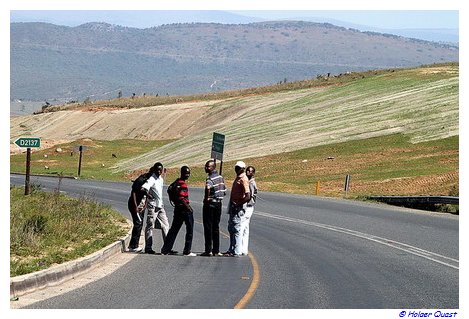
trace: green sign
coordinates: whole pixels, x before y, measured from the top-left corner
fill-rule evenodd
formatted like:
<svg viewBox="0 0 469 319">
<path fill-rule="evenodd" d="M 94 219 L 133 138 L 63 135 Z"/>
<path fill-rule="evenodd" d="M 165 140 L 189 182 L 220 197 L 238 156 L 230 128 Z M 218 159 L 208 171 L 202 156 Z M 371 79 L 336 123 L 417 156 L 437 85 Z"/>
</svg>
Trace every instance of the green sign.
<svg viewBox="0 0 469 319">
<path fill-rule="evenodd" d="M 24 137 L 20 137 L 22 138 L 18 138 L 14 143 L 18 146 L 20 147 L 31 148 L 39 148 L 41 144 L 41 140 L 40 138 Z"/>
<path fill-rule="evenodd" d="M 212 147 L 211 157 L 215 159 L 223 160 L 223 153 L 224 149 L 225 135 L 218 133 L 214 132 L 213 134 Z"/>
</svg>

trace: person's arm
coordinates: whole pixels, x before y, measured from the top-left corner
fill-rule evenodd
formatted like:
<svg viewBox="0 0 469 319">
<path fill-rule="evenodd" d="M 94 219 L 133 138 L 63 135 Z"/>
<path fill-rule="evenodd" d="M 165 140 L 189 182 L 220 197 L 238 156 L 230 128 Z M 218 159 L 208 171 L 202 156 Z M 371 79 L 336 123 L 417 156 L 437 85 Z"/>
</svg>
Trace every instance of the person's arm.
<svg viewBox="0 0 469 319">
<path fill-rule="evenodd" d="M 210 193 L 210 187 L 209 182 L 207 179 L 204 191 L 204 197 L 203 202 L 206 203 L 208 202 L 208 200 Z"/>
<path fill-rule="evenodd" d="M 136 209 L 138 205 L 137 201 L 136 194 L 133 190 L 131 193 L 131 197 L 133 205 L 134 208 Z"/>
<path fill-rule="evenodd" d="M 188 204 L 185 200 L 186 196 L 188 196 L 188 187 L 186 183 L 184 182 L 185 183 L 178 182 L 179 200 L 179 201 L 186 209 L 188 211 L 192 213 L 193 213 L 193 210 L 189 203 Z M 186 191 L 187 193 L 187 194 L 185 193 Z"/>
<path fill-rule="evenodd" d="M 250 201 L 251 197 L 249 183 L 250 182 L 246 179 L 247 180 L 243 180 L 244 193 L 244 197 L 241 203 L 238 204 L 241 204 L 239 205 L 244 204 Z"/>
<path fill-rule="evenodd" d="M 244 198 L 240 204 L 241 205 L 246 203 L 250 201 L 251 197 L 250 192 L 246 192 Z"/>
</svg>

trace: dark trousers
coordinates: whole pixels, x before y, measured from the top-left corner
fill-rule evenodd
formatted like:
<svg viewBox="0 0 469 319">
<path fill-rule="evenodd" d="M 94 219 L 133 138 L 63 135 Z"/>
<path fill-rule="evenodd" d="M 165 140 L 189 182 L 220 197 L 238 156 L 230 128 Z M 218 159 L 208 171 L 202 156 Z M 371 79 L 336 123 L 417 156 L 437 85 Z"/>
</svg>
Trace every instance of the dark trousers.
<svg viewBox="0 0 469 319">
<path fill-rule="evenodd" d="M 204 230 L 205 248 L 205 252 L 208 253 L 212 252 L 214 255 L 220 252 L 219 248 L 220 246 L 220 236 L 219 225 L 221 217 L 222 207 L 222 203 L 220 202 L 218 203 L 207 203 L 203 205 L 203 222 Z"/>
<path fill-rule="evenodd" d="M 131 237 L 131 239 L 129 243 L 129 248 L 131 249 L 138 248 L 141 234 L 143 226 L 144 212 L 140 213 L 136 213 L 136 209 L 130 199 L 129 198 L 128 204 L 128 208 L 132 218 L 133 223 L 133 227 Z"/>
<path fill-rule="evenodd" d="M 172 223 L 164 243 L 163 247 L 161 249 L 161 253 L 165 254 L 171 251 L 178 233 L 183 223 L 185 223 L 186 227 L 185 243 L 183 251 L 183 254 L 187 254 L 191 253 L 193 234 L 194 219 L 193 214 L 187 211 L 184 206 L 176 206 L 174 210 L 174 215 Z"/>
</svg>

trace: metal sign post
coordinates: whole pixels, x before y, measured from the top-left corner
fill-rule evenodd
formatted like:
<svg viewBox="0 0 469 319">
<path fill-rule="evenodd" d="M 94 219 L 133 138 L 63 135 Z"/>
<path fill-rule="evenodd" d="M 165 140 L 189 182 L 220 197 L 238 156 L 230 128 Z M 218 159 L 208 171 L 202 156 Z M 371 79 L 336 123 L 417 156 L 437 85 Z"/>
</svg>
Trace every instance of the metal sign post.
<svg viewBox="0 0 469 319">
<path fill-rule="evenodd" d="M 31 191 L 30 177 L 31 155 L 31 148 L 39 148 L 41 143 L 41 142 L 40 138 L 32 138 L 22 137 L 15 140 L 14 144 L 15 144 L 20 147 L 25 147 L 27 148 L 26 157 L 26 166 L 25 187 L 25 195 L 29 195 Z"/>
<path fill-rule="evenodd" d="M 345 193 L 345 197 L 347 197 L 348 192 L 350 188 L 350 175 L 347 174 L 345 180 L 345 184 L 344 189 Z"/>
<path fill-rule="evenodd" d="M 26 158 L 26 167 L 25 186 L 25 195 L 29 195 L 31 191 L 30 177 L 30 173 L 31 155 L 31 148 L 28 147 L 27 149 Z"/>
<path fill-rule="evenodd" d="M 214 159 L 215 163 L 218 158 L 221 162 L 220 167 L 219 174 L 222 174 L 223 156 L 225 137 L 225 135 L 218 133 L 214 132 L 213 135 L 211 153 L 211 157 Z"/>
</svg>

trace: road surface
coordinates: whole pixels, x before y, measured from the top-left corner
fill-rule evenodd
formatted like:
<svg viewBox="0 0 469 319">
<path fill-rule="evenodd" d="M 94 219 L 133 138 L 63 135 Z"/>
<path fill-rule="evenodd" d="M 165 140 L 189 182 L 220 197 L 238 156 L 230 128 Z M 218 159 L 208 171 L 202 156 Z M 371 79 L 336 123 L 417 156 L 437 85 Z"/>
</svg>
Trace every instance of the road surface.
<svg viewBox="0 0 469 319">
<path fill-rule="evenodd" d="M 226 309 L 237 307 L 259 309 L 419 309 L 459 309 L 459 216 L 427 212 L 345 200 L 261 192 L 251 224 L 250 257 L 194 257 L 139 254 L 106 276 L 69 292 L 30 304 L 27 308 L 134 308 L 183 309 L 187 308 Z M 131 184 L 83 180 L 61 179 L 60 190 L 74 196 L 87 195 L 109 204 L 130 219 L 126 204 Z M 203 253 L 202 199 L 203 195 L 201 188 L 190 188 L 190 197 L 195 213 L 193 252 Z M 41 189 L 52 190 L 59 188 L 58 179 L 31 177 L 32 183 L 41 185 Z M 159 251 L 163 241 L 158 230 L 154 232 L 154 250 Z M 183 225 L 174 248 L 181 252 L 185 230 Z M 24 176 L 10 175 L 11 184 L 24 185 Z M 228 238 L 221 236 L 221 251 L 228 249 Z M 223 214 L 220 226 L 226 235 L 227 215 Z M 165 201 L 168 217 L 172 220 L 172 207 Z"/>
</svg>

